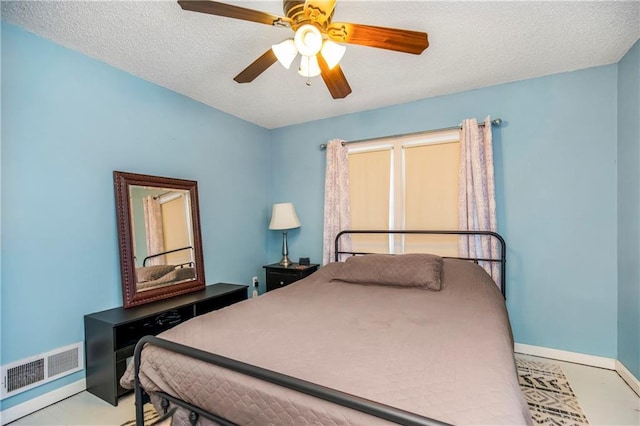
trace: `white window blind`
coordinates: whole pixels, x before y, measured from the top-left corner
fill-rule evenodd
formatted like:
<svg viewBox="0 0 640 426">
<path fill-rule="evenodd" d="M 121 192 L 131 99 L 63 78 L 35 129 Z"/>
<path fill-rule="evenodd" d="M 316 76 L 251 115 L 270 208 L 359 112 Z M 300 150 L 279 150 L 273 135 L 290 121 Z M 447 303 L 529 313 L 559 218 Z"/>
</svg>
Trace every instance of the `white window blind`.
<svg viewBox="0 0 640 426">
<path fill-rule="evenodd" d="M 380 140 L 349 146 L 349 157 L 351 200 L 352 229 L 457 229 L 457 202 L 459 155 L 459 132 L 455 130 L 412 136 Z M 415 252 L 428 252 L 451 256 L 457 255 L 457 238 L 453 236 L 375 235 L 371 236 L 353 235 L 353 250 L 357 252 L 388 252 L 392 253 Z"/>
<path fill-rule="evenodd" d="M 390 196 L 391 192 L 392 178 L 391 172 L 392 166 L 392 148 L 378 150 L 362 151 L 349 154 L 350 204 L 352 229 L 388 229 L 390 225 L 392 200 Z M 388 237 L 384 235 L 356 235 L 352 235 L 352 246 L 356 252 L 384 252 L 388 250 Z"/>
</svg>

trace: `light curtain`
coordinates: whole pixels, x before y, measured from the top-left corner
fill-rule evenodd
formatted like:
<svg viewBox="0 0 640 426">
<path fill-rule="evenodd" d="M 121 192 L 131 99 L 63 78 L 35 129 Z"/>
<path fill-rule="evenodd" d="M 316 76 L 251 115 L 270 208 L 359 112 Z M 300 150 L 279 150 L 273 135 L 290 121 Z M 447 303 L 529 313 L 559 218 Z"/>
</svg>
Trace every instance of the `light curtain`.
<svg viewBox="0 0 640 426">
<path fill-rule="evenodd" d="M 351 224 L 350 215 L 348 148 L 344 145 L 342 140 L 334 139 L 328 142 L 326 150 L 326 163 L 324 209 L 323 250 L 323 266 L 335 260 L 335 249 L 334 242 L 336 236 L 340 231 L 350 229 Z M 341 241 L 341 250 L 351 250 L 351 236 L 342 236 Z"/>
<path fill-rule="evenodd" d="M 458 222 L 459 230 L 468 230 L 497 231 L 494 173 L 491 120 L 487 117 L 482 128 L 475 119 L 467 119 L 463 121 L 460 133 L 460 158 L 458 204 Z M 496 258 L 500 256 L 497 239 L 490 237 L 485 237 L 461 236 L 459 240 L 459 256 L 464 257 Z M 481 266 L 487 271 L 499 286 L 500 280 L 500 268 L 497 262 L 480 262 Z"/>
<path fill-rule="evenodd" d="M 147 196 L 143 198 L 143 202 L 145 221 L 145 226 L 147 253 L 148 256 L 163 252 L 164 250 L 164 240 L 162 224 L 162 212 L 160 202 L 152 196 Z M 165 264 L 165 256 L 158 256 L 148 260 L 146 266 L 159 265 Z"/>
</svg>

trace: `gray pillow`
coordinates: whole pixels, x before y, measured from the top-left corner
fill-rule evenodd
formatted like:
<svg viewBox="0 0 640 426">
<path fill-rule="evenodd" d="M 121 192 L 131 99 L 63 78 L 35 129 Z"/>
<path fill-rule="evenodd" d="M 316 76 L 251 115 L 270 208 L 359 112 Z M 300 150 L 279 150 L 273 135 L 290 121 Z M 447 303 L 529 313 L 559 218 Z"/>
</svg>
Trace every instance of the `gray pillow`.
<svg viewBox="0 0 640 426">
<path fill-rule="evenodd" d="M 377 254 L 354 256 L 348 258 L 332 278 L 332 281 L 341 281 L 349 283 L 383 285 L 420 288 L 438 291 L 441 289 L 442 257 L 436 255 L 428 254 L 405 254 L 399 255 Z"/>
</svg>

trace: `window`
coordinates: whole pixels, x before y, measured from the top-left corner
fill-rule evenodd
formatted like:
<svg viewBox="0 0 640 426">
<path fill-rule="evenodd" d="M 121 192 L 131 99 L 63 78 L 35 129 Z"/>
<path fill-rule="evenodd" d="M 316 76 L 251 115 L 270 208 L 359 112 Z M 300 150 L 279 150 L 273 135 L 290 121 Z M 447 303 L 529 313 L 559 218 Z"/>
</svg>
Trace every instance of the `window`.
<svg viewBox="0 0 640 426">
<path fill-rule="evenodd" d="M 441 132 L 384 139 L 371 142 L 353 143 L 349 148 L 349 169 L 352 229 L 457 229 L 457 202 L 460 147 L 458 130 Z M 379 235 L 352 235 L 353 250 L 357 252 L 385 252 L 394 253 L 423 252 L 427 251 L 449 256 L 457 256 L 457 236 Z"/>
</svg>

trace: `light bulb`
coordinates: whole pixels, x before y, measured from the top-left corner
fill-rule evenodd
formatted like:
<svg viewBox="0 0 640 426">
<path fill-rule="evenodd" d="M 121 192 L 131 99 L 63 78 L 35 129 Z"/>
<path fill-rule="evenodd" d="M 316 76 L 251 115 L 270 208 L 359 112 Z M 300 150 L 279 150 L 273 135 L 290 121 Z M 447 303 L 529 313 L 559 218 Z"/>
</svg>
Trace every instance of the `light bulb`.
<svg viewBox="0 0 640 426">
<path fill-rule="evenodd" d="M 298 73 L 302 76 L 307 78 L 314 77 L 320 75 L 321 71 L 316 56 L 302 56 Z"/>
<path fill-rule="evenodd" d="M 320 50 L 322 46 L 322 36 L 318 28 L 310 24 L 305 24 L 298 28 L 295 34 L 294 39 L 295 46 L 300 54 L 305 56 L 314 57 Z"/>
<path fill-rule="evenodd" d="M 327 39 L 323 44 L 321 51 L 322 56 L 330 69 L 332 69 L 339 63 L 343 56 L 346 50 L 346 47 L 333 42 Z"/>
<path fill-rule="evenodd" d="M 277 44 L 272 46 L 272 50 L 279 62 L 287 69 L 289 69 L 291 64 L 297 55 L 297 50 L 293 39 L 289 39 Z"/>
</svg>

